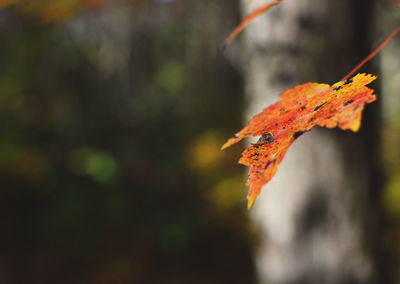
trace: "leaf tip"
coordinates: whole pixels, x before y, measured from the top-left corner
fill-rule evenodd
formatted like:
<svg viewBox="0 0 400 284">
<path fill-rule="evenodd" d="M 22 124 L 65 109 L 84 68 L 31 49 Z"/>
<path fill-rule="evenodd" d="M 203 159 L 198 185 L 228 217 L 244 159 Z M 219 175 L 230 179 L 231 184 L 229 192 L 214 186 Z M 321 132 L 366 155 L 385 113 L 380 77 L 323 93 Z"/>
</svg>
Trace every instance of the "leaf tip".
<svg viewBox="0 0 400 284">
<path fill-rule="evenodd" d="M 227 142 L 223 144 L 220 149 L 221 151 L 227 148 L 228 146 L 229 148 L 228 142 Z"/>
<path fill-rule="evenodd" d="M 222 145 L 221 150 L 223 150 L 238 142 L 239 141 L 241 140 L 239 138 L 238 140 L 236 136 L 235 138 L 231 138 L 229 139 Z"/>
<path fill-rule="evenodd" d="M 255 199 L 255 197 L 249 195 L 248 197 L 247 195 L 247 208 L 249 211 L 252 207 L 254 203 Z"/>
<path fill-rule="evenodd" d="M 361 126 L 361 115 L 356 119 L 355 119 L 353 123 L 350 125 L 349 129 L 354 132 L 358 132 Z"/>
</svg>

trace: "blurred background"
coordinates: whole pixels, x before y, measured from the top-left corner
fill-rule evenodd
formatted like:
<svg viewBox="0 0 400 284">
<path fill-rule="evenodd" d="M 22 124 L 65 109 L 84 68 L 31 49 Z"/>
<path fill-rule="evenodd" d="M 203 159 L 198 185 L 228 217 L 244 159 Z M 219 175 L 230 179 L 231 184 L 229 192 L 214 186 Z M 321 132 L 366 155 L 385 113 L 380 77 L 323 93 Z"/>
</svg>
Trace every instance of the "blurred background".
<svg viewBox="0 0 400 284">
<path fill-rule="evenodd" d="M 248 81 L 244 37 L 237 40 L 223 54 L 219 50 L 225 38 L 249 9 L 258 6 L 262 1 L 205 0 L 201 1 L 165 0 L 0 0 L 0 247 L 0 283 L 263 283 L 256 255 L 263 238 L 262 229 L 246 209 L 245 168 L 236 164 L 244 143 L 221 153 L 220 148 L 224 141 L 243 126 L 249 113 Z M 400 282 L 400 95 L 400 41 L 397 37 L 371 67 L 381 79 L 375 88 L 381 103 L 369 111 L 368 118 L 375 130 L 360 138 L 375 141 L 370 151 L 379 182 L 373 183 L 374 200 L 372 208 L 374 229 L 368 231 L 374 249 L 370 255 L 375 277 L 363 279 L 364 283 L 372 283 L 384 274 L 388 284 Z M 368 13 L 370 36 L 365 46 L 373 46 L 399 23 L 399 7 L 389 1 L 382 0 Z M 354 61 L 343 67 L 346 71 L 367 54 L 364 49 Z M 319 282 L 322 283 L 360 283 L 354 279 Z M 343 72 L 331 76 L 337 81 L 344 76 Z M 308 283 L 293 279 L 282 283 Z M 308 79 L 317 82 L 322 77 Z"/>
</svg>

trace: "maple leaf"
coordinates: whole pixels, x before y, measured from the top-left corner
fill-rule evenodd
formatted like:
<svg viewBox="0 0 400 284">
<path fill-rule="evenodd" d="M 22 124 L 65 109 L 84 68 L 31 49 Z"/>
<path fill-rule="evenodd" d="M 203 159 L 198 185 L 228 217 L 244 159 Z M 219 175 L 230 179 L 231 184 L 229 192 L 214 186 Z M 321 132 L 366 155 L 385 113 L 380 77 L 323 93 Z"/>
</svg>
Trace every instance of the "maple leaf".
<svg viewBox="0 0 400 284">
<path fill-rule="evenodd" d="M 370 103 L 377 99 L 372 90 L 365 86 L 377 78 L 369 74 L 358 74 L 353 78 L 330 85 L 309 82 L 285 91 L 280 96 L 280 101 L 266 108 L 250 120 L 249 124 L 223 145 L 222 150 L 246 137 L 253 136 L 261 136 L 257 142 L 246 149 L 242 154 L 239 163 L 250 167 L 247 183 L 250 187 L 248 195 L 248 208 L 251 208 L 263 185 L 270 181 L 277 171 L 278 164 L 282 161 L 289 146 L 300 136 L 318 126 L 330 128 L 338 127 L 344 130 L 358 131 L 360 127 L 362 114 L 365 104 Z"/>
</svg>

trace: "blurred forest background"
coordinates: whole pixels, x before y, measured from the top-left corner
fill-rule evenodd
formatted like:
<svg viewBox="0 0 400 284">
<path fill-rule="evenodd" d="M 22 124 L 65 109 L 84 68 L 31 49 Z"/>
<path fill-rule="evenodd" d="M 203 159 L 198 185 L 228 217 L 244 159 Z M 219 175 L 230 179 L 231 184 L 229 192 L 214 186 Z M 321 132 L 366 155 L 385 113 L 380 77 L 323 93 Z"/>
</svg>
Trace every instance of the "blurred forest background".
<svg viewBox="0 0 400 284">
<path fill-rule="evenodd" d="M 222 143 L 243 125 L 248 102 L 244 94 L 243 63 L 240 39 L 235 42 L 222 54 L 218 50 L 226 37 L 241 18 L 240 1 L 224 0 L 189 1 L 185 0 L 0 0 L 0 157 L 0 283 L 257 283 L 254 255 L 260 240 L 260 228 L 249 219 L 245 200 L 246 192 L 244 168 L 236 164 L 242 148 L 235 147 L 227 152 L 220 152 Z M 380 153 L 378 167 L 383 174 L 376 200 L 381 216 L 379 230 L 369 232 L 378 239 L 387 279 L 400 281 L 400 77 L 400 41 L 397 37 L 374 62 L 381 85 L 376 91 L 383 111 L 369 115 L 380 123 L 379 148 L 370 150 L 372 154 Z M 378 1 L 372 17 L 378 19 L 371 33 L 371 45 L 376 44 L 398 24 L 400 8 L 389 1 Z M 338 79 L 346 74 L 337 74 Z"/>
</svg>

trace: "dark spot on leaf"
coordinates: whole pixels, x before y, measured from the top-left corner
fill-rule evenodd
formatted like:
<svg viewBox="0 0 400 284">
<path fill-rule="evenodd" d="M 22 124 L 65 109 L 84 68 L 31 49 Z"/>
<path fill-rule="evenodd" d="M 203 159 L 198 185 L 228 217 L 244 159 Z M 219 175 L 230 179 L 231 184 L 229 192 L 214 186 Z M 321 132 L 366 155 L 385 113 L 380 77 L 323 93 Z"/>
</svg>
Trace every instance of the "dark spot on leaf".
<svg viewBox="0 0 400 284">
<path fill-rule="evenodd" d="M 278 123 L 275 123 L 275 126 L 278 126 Z"/>
<path fill-rule="evenodd" d="M 264 166 L 264 170 L 268 168 L 268 167 L 271 163 L 271 161 L 268 161 L 266 165 Z"/>
<path fill-rule="evenodd" d="M 341 89 L 342 88 L 341 84 L 340 86 L 334 87 L 333 90 L 335 92 Z"/>
<path fill-rule="evenodd" d="M 301 136 L 301 135 L 305 133 L 305 131 L 298 131 L 293 134 L 293 138 L 296 139 Z"/>
<path fill-rule="evenodd" d="M 290 119 L 289 122 L 293 122 L 293 119 Z"/>
<path fill-rule="evenodd" d="M 346 80 L 343 82 L 343 85 L 345 85 L 349 84 L 353 82 L 353 78 L 350 78 Z"/>
<path fill-rule="evenodd" d="M 315 111 L 319 110 L 322 106 L 326 104 L 328 102 L 325 102 L 315 107 L 313 111 Z"/>
<path fill-rule="evenodd" d="M 305 109 L 307 107 L 303 106 L 300 108 L 301 111 Z"/>
<path fill-rule="evenodd" d="M 275 141 L 275 137 L 270 133 L 269 132 L 262 134 L 262 135 L 259 139 L 254 145 L 253 143 L 253 146 L 258 145 L 270 144 L 271 143 Z"/>
<path fill-rule="evenodd" d="M 314 117 L 313 117 L 308 121 L 311 122 L 314 120 Z"/>
<path fill-rule="evenodd" d="M 259 156 L 259 153 L 258 152 L 254 152 L 250 157 Z"/>
<path fill-rule="evenodd" d="M 347 101 L 342 105 L 346 106 L 355 101 L 353 100 L 349 100 Z"/>
</svg>

